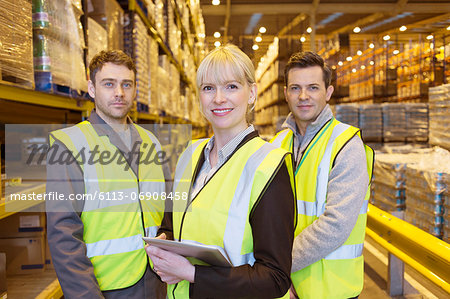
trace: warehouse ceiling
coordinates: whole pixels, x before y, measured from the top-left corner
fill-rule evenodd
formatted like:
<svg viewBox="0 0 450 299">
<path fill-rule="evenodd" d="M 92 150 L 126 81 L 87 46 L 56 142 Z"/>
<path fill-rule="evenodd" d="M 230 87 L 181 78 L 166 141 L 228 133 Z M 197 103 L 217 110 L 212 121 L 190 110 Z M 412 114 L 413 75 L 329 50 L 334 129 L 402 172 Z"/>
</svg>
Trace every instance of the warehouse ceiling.
<svg viewBox="0 0 450 299">
<path fill-rule="evenodd" d="M 280 36 L 295 41 L 302 50 L 320 50 L 325 45 L 337 40 L 340 34 L 349 34 L 350 46 L 350 53 L 366 49 L 371 42 L 380 46 L 383 42 L 383 36 L 389 34 L 392 42 L 400 44 L 425 38 L 430 34 L 434 34 L 439 43 L 444 35 L 450 40 L 450 33 L 447 29 L 450 25 L 450 4 L 448 0 L 354 0 L 345 2 L 336 0 L 221 0 L 219 5 L 212 5 L 212 0 L 200 0 L 205 22 L 208 48 L 213 50 L 216 40 L 223 44 L 227 41 L 235 44 L 242 48 L 256 63 L 267 50 L 268 46 L 273 40 L 274 36 Z M 267 30 L 263 35 L 257 31 L 263 25 Z M 354 34 L 353 30 L 357 25 L 362 31 Z M 217 31 L 222 35 L 218 39 L 212 35 Z M 402 32 L 398 29 L 402 26 L 407 26 L 406 31 Z M 255 39 L 259 35 L 263 39 L 256 43 Z M 256 50 L 252 49 L 255 44 L 260 48 Z M 298 42 L 303 35 L 304 42 Z M 306 32 L 309 26 L 312 32 Z"/>
</svg>

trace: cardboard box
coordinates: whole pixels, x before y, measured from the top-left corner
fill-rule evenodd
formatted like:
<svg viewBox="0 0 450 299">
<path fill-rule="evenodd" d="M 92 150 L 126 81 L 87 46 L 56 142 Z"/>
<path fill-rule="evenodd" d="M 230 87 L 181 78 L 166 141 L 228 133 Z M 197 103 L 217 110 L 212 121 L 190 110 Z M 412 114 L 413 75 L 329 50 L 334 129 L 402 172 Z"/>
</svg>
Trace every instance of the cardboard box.
<svg viewBox="0 0 450 299">
<path fill-rule="evenodd" d="M 46 223 L 45 212 L 19 212 L 21 213 L 16 213 L 1 220 L 0 221 L 0 238 L 24 238 L 43 237 L 45 233 Z"/>
<path fill-rule="evenodd" d="M 41 273 L 44 271 L 45 255 L 45 240 L 43 236 L 39 238 L 10 238 L 0 239 L 0 252 L 6 252 L 6 272 L 8 275 L 19 274 L 28 274 Z"/>
<path fill-rule="evenodd" d="M 6 270 L 6 254 L 2 252 L 0 252 L 0 299 L 3 298 L 7 298 L 7 289 Z"/>
</svg>

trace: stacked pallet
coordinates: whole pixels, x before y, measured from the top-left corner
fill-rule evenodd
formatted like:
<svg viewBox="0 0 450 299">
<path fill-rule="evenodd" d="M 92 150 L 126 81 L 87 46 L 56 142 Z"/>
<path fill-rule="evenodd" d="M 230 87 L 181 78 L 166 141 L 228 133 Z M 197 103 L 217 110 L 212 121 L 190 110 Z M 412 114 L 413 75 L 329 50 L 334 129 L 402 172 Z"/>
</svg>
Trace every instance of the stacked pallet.
<svg viewBox="0 0 450 299">
<path fill-rule="evenodd" d="M 33 52 L 32 21 L 32 8 L 30 2 L 25 0 L 4 0 L 0 2 L 0 80 L 20 85 L 29 88 L 33 88 L 34 84 L 33 69 Z"/>
<path fill-rule="evenodd" d="M 374 104 L 368 104 L 364 105 L 361 105 L 359 111 L 359 128 L 361 129 L 363 140 L 366 142 L 381 142 L 383 135 L 382 110 L 380 105 Z"/>
<path fill-rule="evenodd" d="M 344 104 L 340 105 L 336 105 L 336 119 L 344 123 L 351 125 L 355 127 L 359 127 L 359 106 L 352 104 Z"/>
<path fill-rule="evenodd" d="M 448 116 L 450 115 L 450 84 L 429 88 L 429 115 L 430 119 L 429 138 L 429 143 L 435 145 L 445 148 L 450 150 L 450 121 Z"/>
<path fill-rule="evenodd" d="M 424 103 L 409 103 L 405 105 L 406 107 L 406 124 L 407 134 L 406 141 L 414 143 L 415 142 L 426 142 L 428 139 L 428 127 L 429 123 L 428 116 L 428 105 Z"/>
<path fill-rule="evenodd" d="M 439 238 L 443 238 L 447 243 L 449 240 L 449 212 L 450 206 L 448 200 L 448 187 L 450 187 L 450 152 L 440 148 L 436 148 L 430 153 L 419 158 L 418 163 L 408 165 L 405 172 L 406 180 L 406 190 L 407 206 L 405 216 L 405 220 L 426 231 Z"/>
<path fill-rule="evenodd" d="M 408 165 L 414 163 L 418 159 L 421 154 L 419 149 L 416 149 L 411 146 L 395 147 L 389 146 L 385 146 L 381 152 L 376 152 L 376 156 L 374 168 L 373 179 L 371 190 L 371 203 L 386 211 L 404 211 L 407 205 L 405 193 L 406 182 L 405 171 Z"/>
<path fill-rule="evenodd" d="M 404 104 L 396 103 L 382 103 L 383 119 L 383 138 L 385 142 L 405 142 L 407 134 L 406 125 L 406 108 Z"/>
<path fill-rule="evenodd" d="M 85 42 L 80 21 L 80 17 L 83 13 L 80 3 L 74 2 L 67 0 L 60 1 L 54 0 L 45 1 L 41 0 L 33 1 L 33 52 L 36 89 L 41 91 L 62 93 L 68 95 L 73 95 L 72 91 L 78 92 L 87 90 L 87 84 L 84 60 L 84 54 Z"/>
</svg>

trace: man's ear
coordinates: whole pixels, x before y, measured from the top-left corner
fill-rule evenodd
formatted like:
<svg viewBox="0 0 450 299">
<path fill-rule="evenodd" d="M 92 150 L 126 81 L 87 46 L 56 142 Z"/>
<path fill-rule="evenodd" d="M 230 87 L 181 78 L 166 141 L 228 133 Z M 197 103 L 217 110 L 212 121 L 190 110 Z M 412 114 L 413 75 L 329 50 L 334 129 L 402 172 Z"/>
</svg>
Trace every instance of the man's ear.
<svg viewBox="0 0 450 299">
<path fill-rule="evenodd" d="M 331 96 L 334 91 L 334 89 L 333 85 L 329 85 L 326 92 L 326 102 L 328 102 L 330 100 Z"/>
<path fill-rule="evenodd" d="M 91 97 L 91 98 L 95 99 L 95 87 L 94 83 L 90 80 L 88 82 L 88 92 Z"/>
</svg>

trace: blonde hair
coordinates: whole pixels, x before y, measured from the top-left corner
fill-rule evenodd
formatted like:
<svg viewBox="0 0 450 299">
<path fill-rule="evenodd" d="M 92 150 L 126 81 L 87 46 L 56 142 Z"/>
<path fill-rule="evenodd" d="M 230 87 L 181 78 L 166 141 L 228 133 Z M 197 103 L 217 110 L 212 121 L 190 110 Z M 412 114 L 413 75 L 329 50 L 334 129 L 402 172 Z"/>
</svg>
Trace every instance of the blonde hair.
<svg viewBox="0 0 450 299">
<path fill-rule="evenodd" d="M 202 61 L 197 71 L 197 87 L 199 88 L 204 83 L 213 83 L 224 84 L 231 79 L 236 80 L 242 84 L 246 83 L 250 85 L 255 83 L 255 70 L 253 64 L 248 56 L 236 46 L 231 44 L 228 44 L 217 48 L 209 53 Z M 233 78 L 227 77 L 231 74 Z"/>
</svg>

